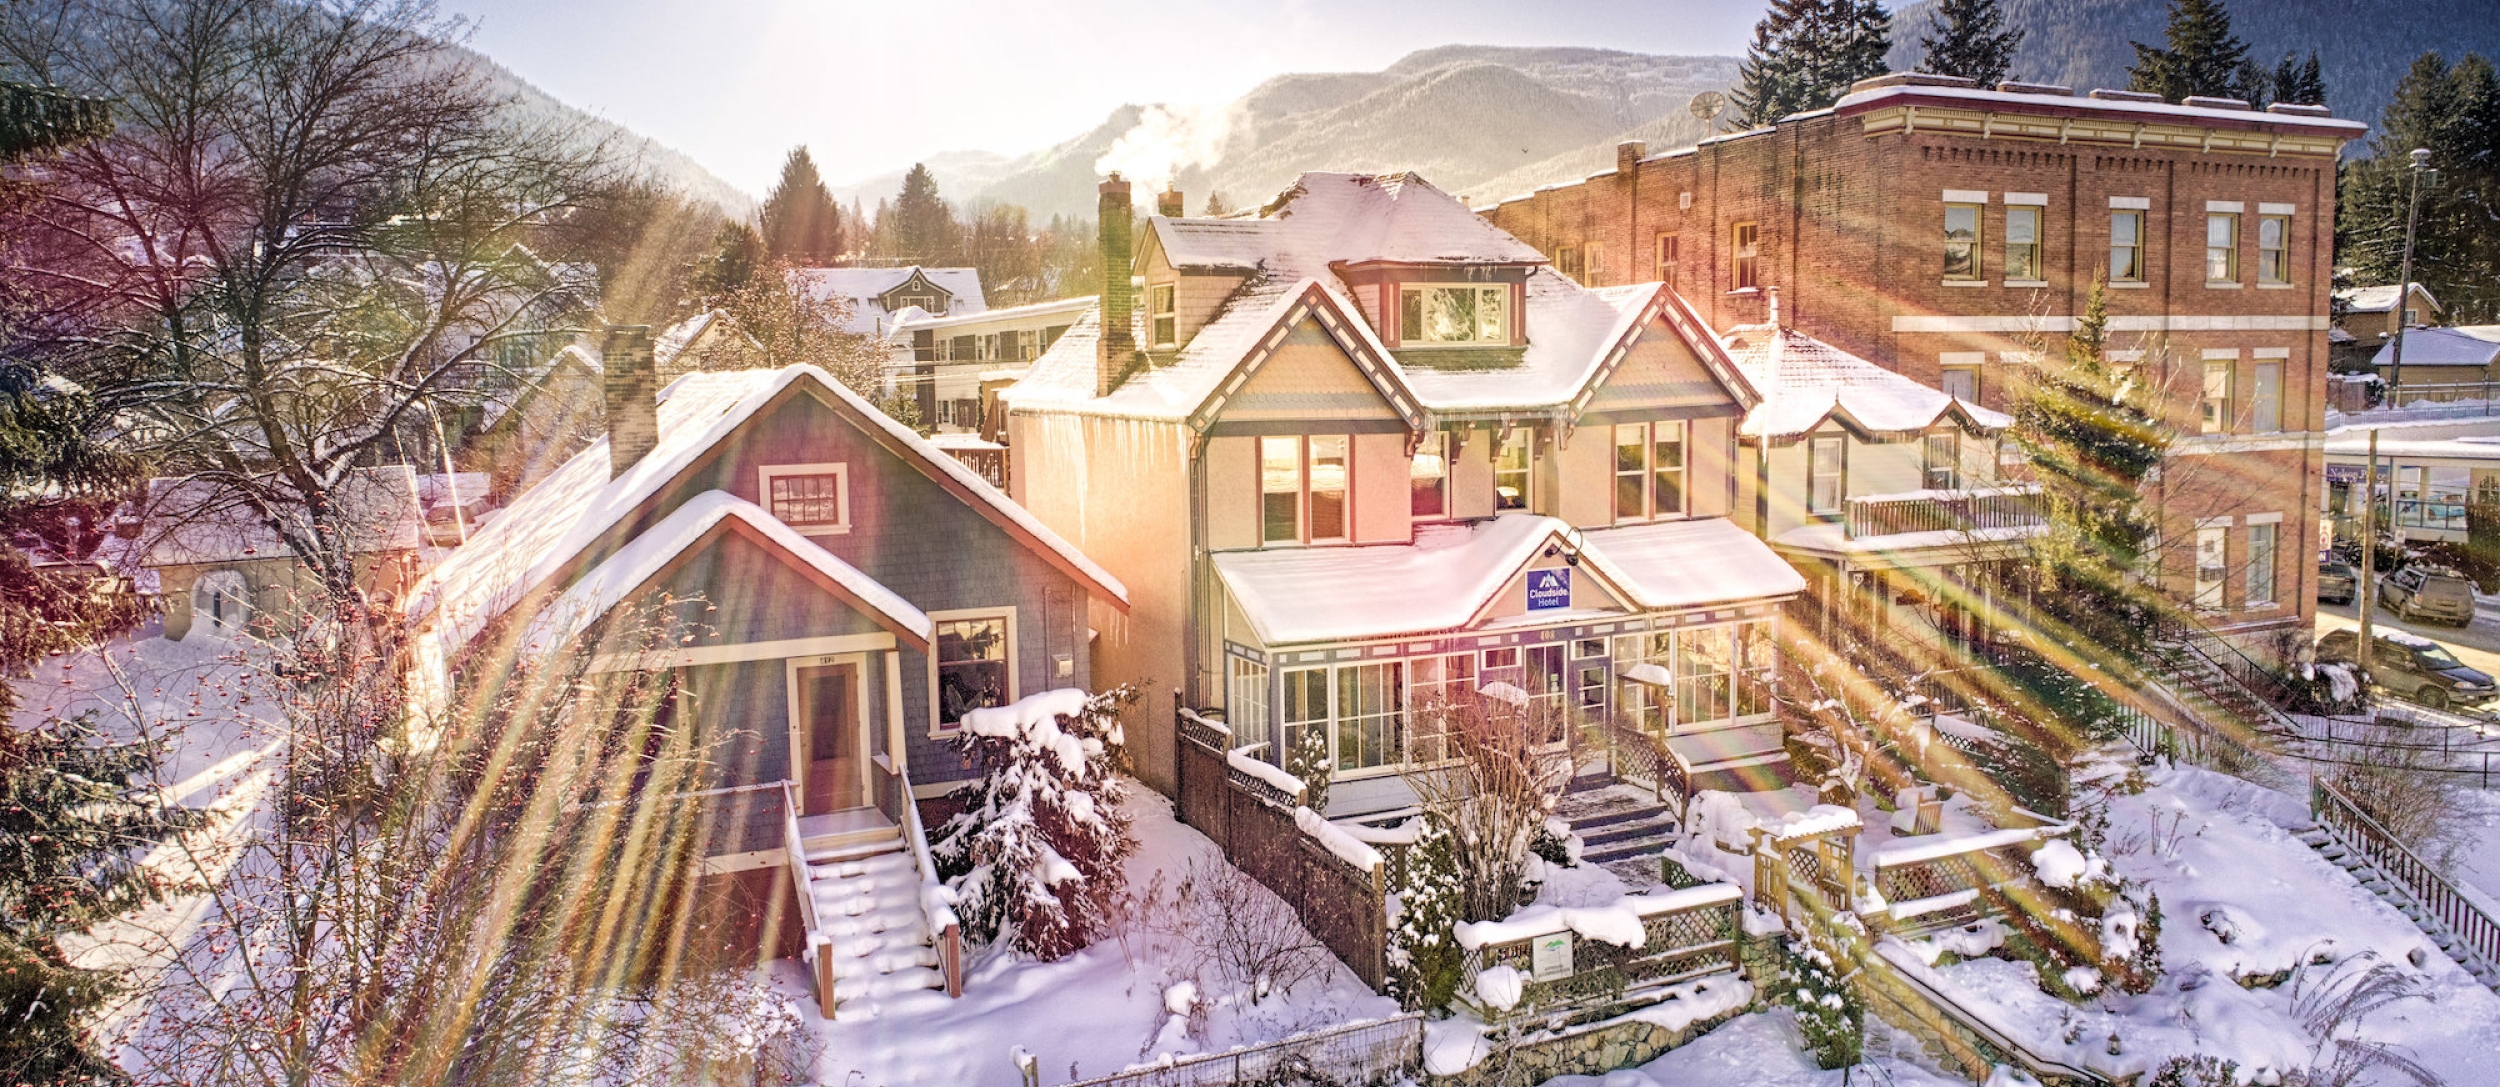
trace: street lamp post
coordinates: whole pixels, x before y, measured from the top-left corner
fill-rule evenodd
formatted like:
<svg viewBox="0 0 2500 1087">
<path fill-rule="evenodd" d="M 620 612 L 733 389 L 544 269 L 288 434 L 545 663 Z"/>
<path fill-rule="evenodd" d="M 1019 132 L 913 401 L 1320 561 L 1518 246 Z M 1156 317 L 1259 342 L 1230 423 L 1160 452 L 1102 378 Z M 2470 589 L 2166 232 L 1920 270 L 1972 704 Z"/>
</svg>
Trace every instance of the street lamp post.
<svg viewBox="0 0 2500 1087">
<path fill-rule="evenodd" d="M 2425 182 L 2436 185 L 2437 172 L 2427 167 L 2431 153 L 2428 149 L 2416 148 L 2410 154 L 2407 222 L 2400 271 L 2399 289 L 2392 308 L 2396 324 L 2389 382 L 2389 408 L 2401 407 L 2396 395 L 2402 384 L 2402 368 L 2407 326 L 2405 315 L 2410 293 L 2410 275 L 2418 217 L 2418 196 Z"/>
</svg>

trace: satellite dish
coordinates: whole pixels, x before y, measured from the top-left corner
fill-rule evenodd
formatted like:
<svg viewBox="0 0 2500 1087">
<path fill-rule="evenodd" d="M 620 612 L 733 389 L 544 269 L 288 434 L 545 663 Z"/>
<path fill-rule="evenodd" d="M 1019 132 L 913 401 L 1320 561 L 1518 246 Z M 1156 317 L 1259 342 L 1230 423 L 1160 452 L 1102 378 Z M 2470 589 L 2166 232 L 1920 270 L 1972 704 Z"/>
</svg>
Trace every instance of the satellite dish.
<svg viewBox="0 0 2500 1087">
<path fill-rule="evenodd" d="M 1727 100 L 1725 95 L 1716 91 L 1704 91 L 1692 98 L 1689 104 L 1689 109 L 1692 115 L 1708 124 L 1715 132 L 1715 119 L 1725 108 Z"/>
</svg>

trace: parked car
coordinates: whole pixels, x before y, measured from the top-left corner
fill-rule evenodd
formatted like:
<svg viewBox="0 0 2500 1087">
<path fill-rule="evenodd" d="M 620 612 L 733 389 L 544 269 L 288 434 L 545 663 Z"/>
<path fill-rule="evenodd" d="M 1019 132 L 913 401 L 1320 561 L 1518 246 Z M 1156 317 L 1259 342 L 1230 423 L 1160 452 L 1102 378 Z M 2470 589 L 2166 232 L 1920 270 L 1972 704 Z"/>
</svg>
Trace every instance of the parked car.
<svg viewBox="0 0 2500 1087">
<path fill-rule="evenodd" d="M 2381 605 L 2396 613 L 2401 618 L 2440 622 L 2460 627 L 2471 625 L 2475 613 L 2473 585 L 2468 579 L 2448 568 L 2416 564 L 2400 570 L 2387 578 L 2379 597 Z"/>
<path fill-rule="evenodd" d="M 2445 647 L 2433 641 L 2402 631 L 2382 631 L 2375 635 L 2376 648 L 2368 668 L 2374 682 L 2392 692 L 2433 710 L 2485 702 L 2500 693 L 2491 676 L 2464 664 Z M 2353 661 L 2358 640 L 2357 630 L 2331 631 L 2318 642 L 2318 659 L 2325 661 Z"/>
<path fill-rule="evenodd" d="M 2328 559 L 2320 562 L 2316 597 L 2318 601 L 2340 604 L 2351 604 L 2356 597 L 2358 580 L 2355 572 L 2351 566 L 2339 560 Z"/>
</svg>

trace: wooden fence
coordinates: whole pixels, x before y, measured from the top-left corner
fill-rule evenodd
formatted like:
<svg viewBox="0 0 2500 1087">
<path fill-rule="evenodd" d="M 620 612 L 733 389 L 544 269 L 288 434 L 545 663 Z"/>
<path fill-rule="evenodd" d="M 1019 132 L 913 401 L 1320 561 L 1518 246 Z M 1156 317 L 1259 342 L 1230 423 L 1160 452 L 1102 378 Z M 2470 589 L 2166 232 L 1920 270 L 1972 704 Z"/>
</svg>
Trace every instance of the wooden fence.
<svg viewBox="0 0 2500 1087">
<path fill-rule="evenodd" d="M 2464 894 L 2433 867 L 2409 849 L 2339 789 L 2315 775 L 2310 780 L 2311 809 L 2318 826 L 2416 900 L 2421 909 L 2465 945 L 2487 967 L 2500 968 L 2500 922 Z"/>
<path fill-rule="evenodd" d="M 2072 828 L 1998 831 L 1914 841 L 1877 852 L 1872 859 L 1874 888 L 1888 906 L 1884 912 L 1866 917 L 1869 924 L 1886 931 L 1928 931 L 1974 921 L 2005 900 L 2003 895 L 1986 893 L 2014 886 L 2036 887 L 2037 879 L 2029 857 L 2042 841 L 2068 833 Z"/>
<path fill-rule="evenodd" d="M 1569 922 L 1572 911 L 1549 908 L 1525 913 L 1484 927 L 1499 932 L 1499 939 L 1476 940 L 1465 925 L 1458 934 L 1464 953 L 1459 994 L 1488 1024 L 1571 1012 L 1616 1015 L 1629 998 L 1708 974 L 1737 971 L 1743 966 L 1737 937 L 1743 891 L 1734 883 L 1718 883 L 1682 890 L 1626 897 L 1618 907 L 1638 916 L 1643 936 L 1638 948 L 1580 936 Z M 1520 983 L 1519 997 L 1508 1008 L 1489 1006 L 1481 996 L 1478 981 L 1484 971 L 1505 968 L 1515 971 Z"/>
<path fill-rule="evenodd" d="M 1228 757 L 1231 732 L 1224 726 L 1184 709 L 1178 712 L 1180 818 L 1215 842 L 1233 863 L 1287 902 L 1310 932 L 1377 992 L 1386 984 L 1387 962 L 1386 870 L 1381 863 L 1361 868 L 1303 830 L 1297 817 L 1302 795 L 1269 778 L 1233 767 Z"/>
</svg>

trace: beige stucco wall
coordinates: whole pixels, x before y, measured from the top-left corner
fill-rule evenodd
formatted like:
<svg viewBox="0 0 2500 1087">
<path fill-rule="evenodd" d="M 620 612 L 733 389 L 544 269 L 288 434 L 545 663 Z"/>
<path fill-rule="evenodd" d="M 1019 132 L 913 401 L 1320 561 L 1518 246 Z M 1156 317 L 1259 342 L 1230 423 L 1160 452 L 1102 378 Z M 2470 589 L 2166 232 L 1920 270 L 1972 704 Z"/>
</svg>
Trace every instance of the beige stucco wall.
<svg viewBox="0 0 2500 1087">
<path fill-rule="evenodd" d="M 1551 457 L 1557 476 L 1556 488 L 1544 511 L 1578 528 L 1602 527 L 1613 523 L 1613 432 L 1611 426 L 1582 427 Z"/>
<path fill-rule="evenodd" d="M 1258 439 L 1246 436 L 1226 436 L 1208 439 L 1205 449 L 1208 511 L 1208 546 L 1215 550 L 1259 547 L 1262 523 L 1258 473 Z"/>
<path fill-rule="evenodd" d="M 1411 461 L 1406 452 L 1406 433 L 1360 434 L 1353 437 L 1354 538 L 1357 543 L 1405 542 L 1411 538 Z"/>
</svg>

